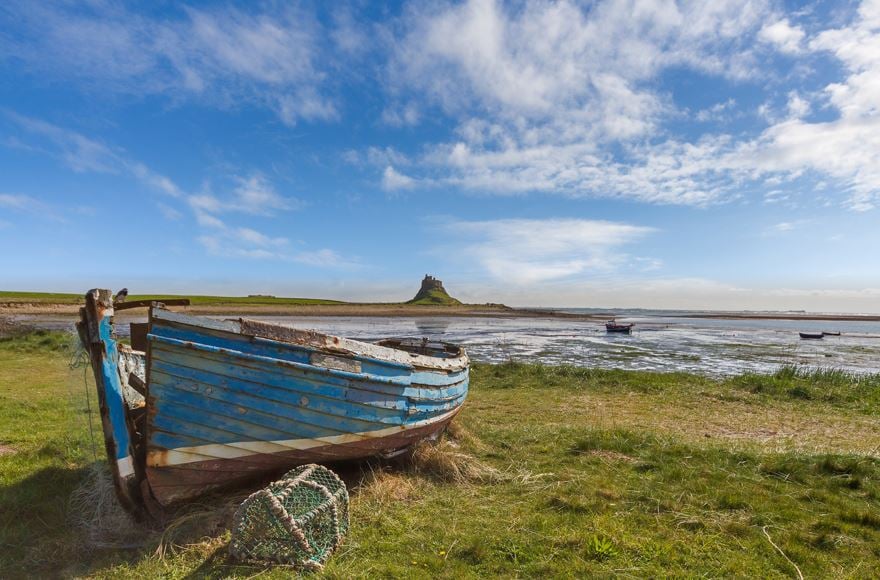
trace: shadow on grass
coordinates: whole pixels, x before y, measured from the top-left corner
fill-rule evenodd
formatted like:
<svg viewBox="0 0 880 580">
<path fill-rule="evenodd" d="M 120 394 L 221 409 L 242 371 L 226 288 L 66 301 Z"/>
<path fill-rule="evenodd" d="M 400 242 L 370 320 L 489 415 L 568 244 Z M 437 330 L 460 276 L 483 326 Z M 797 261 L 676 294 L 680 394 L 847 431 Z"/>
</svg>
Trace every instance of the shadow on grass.
<svg viewBox="0 0 880 580">
<path fill-rule="evenodd" d="M 97 550 L 85 543 L 83 531 L 71 523 L 69 500 L 72 492 L 87 476 L 91 467 L 66 468 L 51 466 L 39 470 L 17 483 L 0 487 L 0 577 L 53 577 L 87 573 L 100 567 L 137 559 L 140 555 L 139 550 Z"/>
</svg>

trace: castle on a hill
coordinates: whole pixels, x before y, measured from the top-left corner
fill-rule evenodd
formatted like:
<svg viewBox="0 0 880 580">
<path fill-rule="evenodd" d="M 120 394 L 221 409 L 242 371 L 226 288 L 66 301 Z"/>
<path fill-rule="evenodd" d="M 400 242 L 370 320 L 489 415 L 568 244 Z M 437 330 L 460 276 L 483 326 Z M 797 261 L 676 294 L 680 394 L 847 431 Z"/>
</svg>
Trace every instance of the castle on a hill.
<svg viewBox="0 0 880 580">
<path fill-rule="evenodd" d="M 422 281 L 421 286 L 420 293 L 425 293 L 435 289 L 445 292 L 442 281 L 430 275 L 426 274 Z"/>
<path fill-rule="evenodd" d="M 442 281 L 430 275 L 426 274 L 421 284 L 421 288 L 413 299 L 409 301 L 410 304 L 414 303 L 421 304 L 431 304 L 454 305 L 460 304 L 460 302 L 450 296 L 444 287 Z"/>
</svg>

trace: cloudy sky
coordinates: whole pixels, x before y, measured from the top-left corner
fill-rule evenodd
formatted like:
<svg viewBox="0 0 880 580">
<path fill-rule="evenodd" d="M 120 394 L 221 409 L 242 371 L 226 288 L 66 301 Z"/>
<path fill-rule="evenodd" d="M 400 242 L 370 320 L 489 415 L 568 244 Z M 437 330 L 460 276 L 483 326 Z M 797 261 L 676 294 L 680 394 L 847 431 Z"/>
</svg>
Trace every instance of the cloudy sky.
<svg viewBox="0 0 880 580">
<path fill-rule="evenodd" d="M 725 0 L 664 1 L 404 2 L 127 3 L 7 0 L 0 5 L 0 289 L 81 292 L 92 286 L 129 287 L 134 292 L 268 293 L 370 300 L 407 299 L 425 273 L 437 275 L 463 300 L 517 305 L 880 311 L 880 1 L 808 3 Z"/>
</svg>

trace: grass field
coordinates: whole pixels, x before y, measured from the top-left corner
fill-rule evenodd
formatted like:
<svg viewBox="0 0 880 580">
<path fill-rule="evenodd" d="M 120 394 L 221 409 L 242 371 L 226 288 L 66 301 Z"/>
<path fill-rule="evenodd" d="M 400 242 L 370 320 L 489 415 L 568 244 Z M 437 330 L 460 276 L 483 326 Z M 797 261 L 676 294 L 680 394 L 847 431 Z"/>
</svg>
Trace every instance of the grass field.
<svg viewBox="0 0 880 580">
<path fill-rule="evenodd" d="M 193 305 L 239 305 L 243 304 L 262 305 L 325 305 L 346 304 L 340 301 L 321 299 L 272 297 L 268 296 L 250 296 L 240 297 L 218 296 L 162 295 L 137 295 L 133 294 L 128 296 L 128 301 L 145 300 L 155 300 L 159 301 L 182 298 L 188 298 Z M 41 304 L 81 304 L 83 300 L 83 294 L 0 291 L 0 303 L 7 302 L 19 302 Z"/>
<path fill-rule="evenodd" d="M 880 378 L 785 369 L 771 376 L 749 375 L 721 381 L 693 376 L 511 364 L 474 366 L 471 396 L 452 430 L 453 437 L 415 463 L 401 465 L 365 464 L 344 474 L 352 491 L 352 531 L 323 574 L 330 577 L 605 576 L 709 576 L 796 577 L 798 567 L 805 577 L 872 577 L 880 566 Z M 134 530 L 135 547 L 107 549 L 90 544 L 69 499 L 75 487 L 88 480 L 96 462 L 90 437 L 83 367 L 70 370 L 69 338 L 43 331 L 0 342 L 0 577 L 93 575 L 99 577 L 284 577 L 290 570 L 236 565 L 226 557 L 228 502 L 201 503 L 166 530 Z M 132 529 L 119 529 L 119 537 L 132 538 Z M 104 452 L 96 434 L 98 463 Z"/>
</svg>

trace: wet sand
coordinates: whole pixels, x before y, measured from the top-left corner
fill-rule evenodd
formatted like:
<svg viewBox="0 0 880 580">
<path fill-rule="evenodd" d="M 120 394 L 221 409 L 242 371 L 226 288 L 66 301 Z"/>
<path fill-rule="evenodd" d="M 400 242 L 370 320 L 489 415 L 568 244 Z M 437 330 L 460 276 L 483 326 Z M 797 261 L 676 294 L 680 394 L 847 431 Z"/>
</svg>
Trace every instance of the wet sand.
<svg viewBox="0 0 880 580">
<path fill-rule="evenodd" d="M 404 304 L 322 304 L 292 305 L 221 303 L 217 304 L 200 304 L 170 309 L 197 315 L 264 316 L 342 317 L 480 317 L 503 318 L 536 318 L 593 321 L 603 321 L 621 315 L 612 313 L 575 313 L 536 308 L 515 308 L 502 305 L 420 306 Z M 714 319 L 725 320 L 778 320 L 880 322 L 880 315 L 868 315 L 767 312 L 696 312 L 684 314 L 670 314 L 670 318 Z M 78 316 L 79 305 L 67 303 L 9 301 L 0 303 L 0 316 L 39 315 Z"/>
<path fill-rule="evenodd" d="M 438 317 L 555 318 L 583 320 L 595 320 L 603 316 L 554 312 L 550 310 L 512 308 L 500 305 L 422 306 L 402 304 L 321 304 L 299 305 L 245 304 L 236 303 L 228 304 L 200 304 L 182 307 L 171 307 L 169 309 L 197 315 L 224 315 L 237 316 L 258 315 L 262 316 L 353 317 L 361 316 L 370 317 Z M 0 302 L 0 316 L 41 315 L 78 316 L 79 305 L 36 302 Z M 146 312 L 146 308 L 129 312 Z"/>
</svg>

